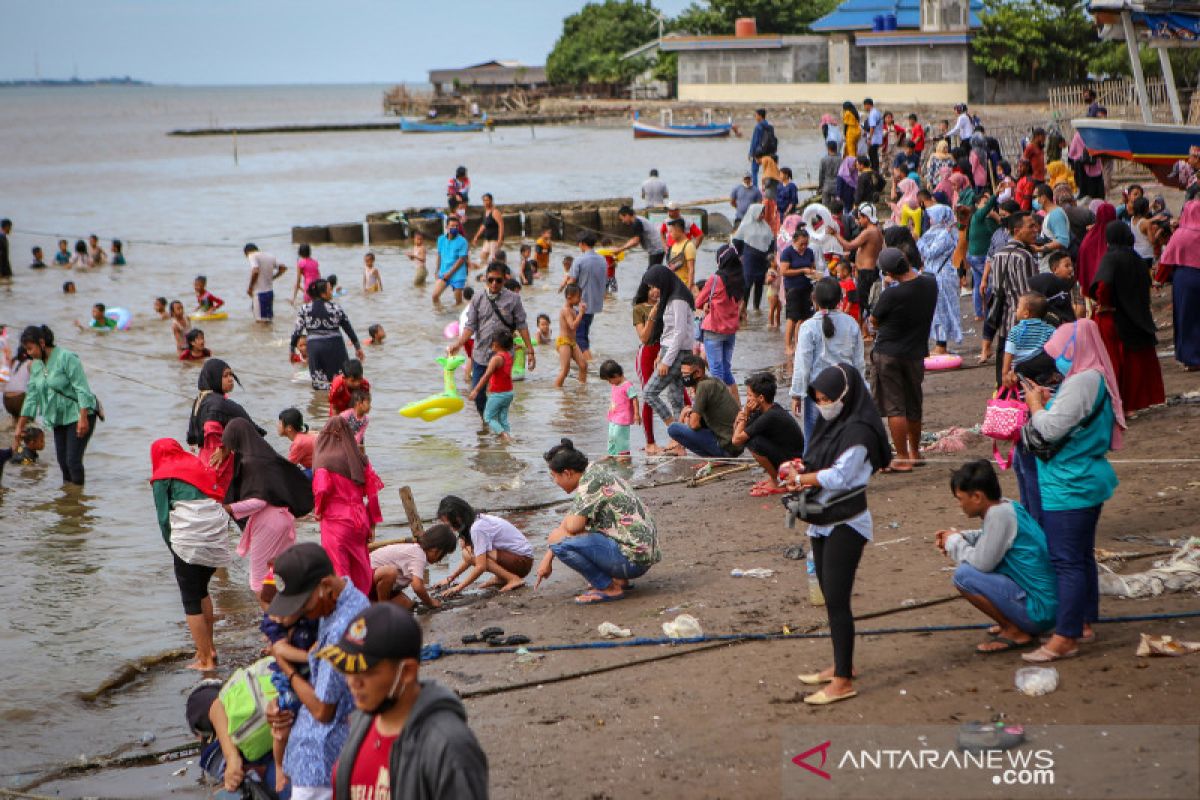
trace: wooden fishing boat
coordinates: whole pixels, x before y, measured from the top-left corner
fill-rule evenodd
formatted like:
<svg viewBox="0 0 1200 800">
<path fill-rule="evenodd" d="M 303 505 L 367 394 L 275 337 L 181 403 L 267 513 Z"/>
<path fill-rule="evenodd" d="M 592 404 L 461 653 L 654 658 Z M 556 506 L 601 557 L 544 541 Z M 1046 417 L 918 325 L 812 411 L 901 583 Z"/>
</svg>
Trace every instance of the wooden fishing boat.
<svg viewBox="0 0 1200 800">
<path fill-rule="evenodd" d="M 634 138 L 676 138 L 687 139 L 728 137 L 734 128 L 732 121 L 725 123 L 712 123 L 711 112 L 705 112 L 704 120 L 701 124 L 679 125 L 673 124 L 672 112 L 664 109 L 659 125 L 641 121 L 636 112 L 632 125 Z"/>
<path fill-rule="evenodd" d="M 401 118 L 400 123 L 401 131 L 407 133 L 459 133 L 478 132 L 483 130 L 484 126 L 482 122 L 455 123 L 451 122 L 421 121 Z"/>
</svg>

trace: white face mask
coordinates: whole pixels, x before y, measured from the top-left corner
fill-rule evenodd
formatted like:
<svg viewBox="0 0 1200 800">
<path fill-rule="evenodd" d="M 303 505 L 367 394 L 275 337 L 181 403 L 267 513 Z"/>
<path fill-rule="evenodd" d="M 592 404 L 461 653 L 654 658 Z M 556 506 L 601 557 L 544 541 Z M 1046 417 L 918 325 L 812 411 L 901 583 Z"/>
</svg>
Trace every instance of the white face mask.
<svg viewBox="0 0 1200 800">
<path fill-rule="evenodd" d="M 822 418 L 828 421 L 832 421 L 842 412 L 844 405 L 843 401 L 838 400 L 827 404 L 818 404 L 817 408 Z"/>
</svg>

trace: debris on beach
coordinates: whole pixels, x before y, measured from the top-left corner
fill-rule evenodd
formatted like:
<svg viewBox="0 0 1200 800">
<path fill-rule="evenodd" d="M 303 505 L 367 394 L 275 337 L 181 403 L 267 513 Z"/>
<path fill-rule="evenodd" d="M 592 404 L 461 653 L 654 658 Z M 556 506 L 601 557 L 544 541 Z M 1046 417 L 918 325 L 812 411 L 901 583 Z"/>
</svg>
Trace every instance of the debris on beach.
<svg viewBox="0 0 1200 800">
<path fill-rule="evenodd" d="M 774 576 L 775 570 L 764 568 L 757 568 L 747 569 L 733 568 L 730 573 L 731 577 L 769 578 Z"/>
<path fill-rule="evenodd" d="M 1028 696 L 1042 696 L 1053 692 L 1058 688 L 1059 674 L 1055 667 L 1026 667 L 1017 670 L 1015 677 L 1015 684 L 1018 690 Z"/>
<path fill-rule="evenodd" d="M 1200 651 L 1200 642 L 1193 642 L 1176 640 L 1171 636 L 1167 635 L 1157 636 L 1141 633 L 1135 656 L 1141 657 L 1158 656 L 1183 656 Z"/>
<path fill-rule="evenodd" d="M 702 637 L 703 633 L 699 621 L 694 617 L 687 614 L 680 614 L 672 621 L 663 623 L 662 628 L 665 634 L 671 639 L 688 639 Z"/>
<path fill-rule="evenodd" d="M 1164 594 L 1200 590 L 1200 537 L 1190 537 L 1169 559 L 1154 562 L 1153 568 L 1139 573 L 1118 574 L 1103 564 L 1099 565 L 1099 591 L 1101 595 L 1117 596 L 1127 598 L 1136 598 L 1158 596 Z"/>
<path fill-rule="evenodd" d="M 598 627 L 598 631 L 600 636 L 607 639 L 620 638 L 629 638 L 632 634 L 631 630 L 627 628 L 622 628 L 612 622 L 604 621 Z"/>
</svg>

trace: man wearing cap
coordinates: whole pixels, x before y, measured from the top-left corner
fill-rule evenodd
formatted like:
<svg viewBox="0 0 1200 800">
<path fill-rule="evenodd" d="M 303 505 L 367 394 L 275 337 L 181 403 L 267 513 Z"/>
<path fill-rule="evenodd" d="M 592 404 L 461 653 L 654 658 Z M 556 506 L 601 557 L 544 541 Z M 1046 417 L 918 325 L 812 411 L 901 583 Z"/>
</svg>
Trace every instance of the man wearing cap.
<svg viewBox="0 0 1200 800">
<path fill-rule="evenodd" d="M 339 756 L 333 778 L 333 797 L 337 800 L 455 800 L 488 797 L 488 766 L 486 756 L 467 724 L 464 705 L 452 691 L 432 680 L 420 681 L 419 674 L 422 634 L 411 613 L 392 603 L 376 603 L 352 621 L 339 641 L 317 651 L 317 657 L 326 660 L 344 675 L 357 710 L 350 718 L 350 733 Z"/>
<path fill-rule="evenodd" d="M 873 397 L 889 428 L 896 455 L 887 471 L 908 472 L 922 463 L 919 447 L 922 426 L 924 359 L 928 354 L 928 339 L 938 296 L 938 285 L 935 276 L 914 271 L 898 248 L 883 248 L 878 259 L 879 268 L 894 283 L 883 291 L 871 312 L 871 321 L 877 330 L 875 345 L 871 352 Z"/>
<path fill-rule="evenodd" d="M 669 226 L 672 220 L 683 219 L 681 210 L 675 201 L 668 201 L 667 206 L 667 219 L 660 225 L 660 235 L 669 249 L 677 242 L 672 238 Z M 704 235 L 701 229 L 694 223 L 687 223 L 685 219 L 685 237 L 697 250 L 703 241 Z"/>
<path fill-rule="evenodd" d="M 302 705 L 298 713 L 280 712 L 273 701 L 268 708 L 268 718 L 277 732 L 291 728 L 284 760 L 284 770 L 291 782 L 293 800 L 329 800 L 332 796 L 332 768 L 349 732 L 348 722 L 353 702 L 345 677 L 326 662 L 309 654 L 310 675 L 306 681 L 285 658 L 277 656 L 276 661 Z M 274 564 L 276 593 L 267 610 L 269 617 L 288 627 L 301 617 L 319 621 L 314 653 L 339 642 L 353 620 L 370 606 L 369 600 L 348 578 L 336 575 L 329 557 L 318 543 L 308 542 L 295 545 L 279 555 Z"/>
<path fill-rule="evenodd" d="M 869 315 L 870 306 L 869 301 L 870 289 L 879 277 L 879 272 L 877 266 L 878 258 L 884 244 L 883 234 L 879 227 L 876 209 L 871 203 L 863 203 L 855 210 L 855 218 L 860 227 L 860 232 L 853 240 L 847 240 L 837 230 L 833 232 L 840 245 L 849 253 L 853 253 L 856 272 L 856 290 L 864 324 Z"/>
<path fill-rule="evenodd" d="M 586 358 L 590 360 L 590 331 L 595 314 L 602 311 L 605 299 L 608 267 L 604 257 L 595 252 L 596 238 L 594 233 L 584 231 L 580 236 L 578 243 L 581 254 L 579 258 L 575 259 L 568 274 L 568 282 L 579 286 L 586 309 L 576 329 L 576 342 Z"/>
<path fill-rule="evenodd" d="M 617 213 L 621 223 L 632 228 L 633 236 L 615 252 L 625 252 L 640 244 L 648 252 L 648 266 L 661 265 L 665 258 L 666 249 L 660 235 L 647 218 L 636 215 L 631 206 L 622 206 Z"/>
<path fill-rule="evenodd" d="M 733 223 L 735 229 L 740 223 L 751 205 L 762 202 L 763 196 L 755 184 L 753 176 L 749 171 L 743 174 L 742 183 L 734 187 L 730 196 L 730 204 L 735 210 L 735 217 Z"/>
</svg>

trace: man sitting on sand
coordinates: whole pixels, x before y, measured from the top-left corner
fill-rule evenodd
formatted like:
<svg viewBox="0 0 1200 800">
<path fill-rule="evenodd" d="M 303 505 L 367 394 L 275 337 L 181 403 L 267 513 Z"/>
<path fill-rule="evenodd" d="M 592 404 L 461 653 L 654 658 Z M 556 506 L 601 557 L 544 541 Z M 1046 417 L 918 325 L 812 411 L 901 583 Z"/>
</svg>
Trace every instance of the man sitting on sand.
<svg viewBox="0 0 1200 800">
<path fill-rule="evenodd" d="M 1000 653 L 1037 644 L 1038 635 L 1054 627 L 1057 608 L 1057 585 L 1043 530 L 1022 505 L 1002 497 L 999 479 L 987 459 L 965 463 L 951 474 L 951 489 L 967 517 L 983 519 L 982 530 L 960 531 L 953 529 L 937 531 L 935 542 L 940 551 L 958 563 L 953 576 L 954 585 L 969 602 L 997 623 L 989 631 L 991 638 L 975 647 L 980 654 Z"/>
<path fill-rule="evenodd" d="M 705 374 L 705 362 L 701 357 L 688 353 L 681 358 L 681 379 L 683 386 L 692 392 L 692 405 L 682 409 L 679 422 L 672 423 L 668 428 L 668 435 L 687 450 L 702 456 L 716 458 L 740 456 L 743 447 L 732 442 L 734 422 L 739 412 L 738 404 L 723 381 Z"/>
</svg>

